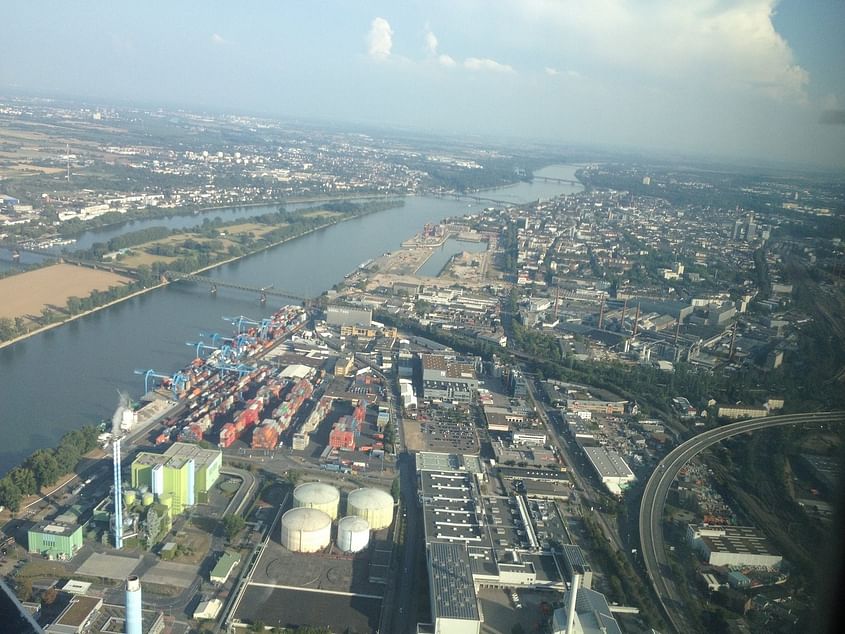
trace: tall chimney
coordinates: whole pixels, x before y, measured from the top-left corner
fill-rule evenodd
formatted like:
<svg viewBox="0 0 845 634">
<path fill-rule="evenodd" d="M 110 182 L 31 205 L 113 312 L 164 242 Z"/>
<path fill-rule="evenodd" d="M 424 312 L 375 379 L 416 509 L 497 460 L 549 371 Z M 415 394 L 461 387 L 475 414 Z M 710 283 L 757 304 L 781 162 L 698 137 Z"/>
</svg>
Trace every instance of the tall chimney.
<svg viewBox="0 0 845 634">
<path fill-rule="evenodd" d="M 567 608 L 566 634 L 574 634 L 575 630 L 574 625 L 576 613 L 576 602 L 577 594 L 581 581 L 581 574 L 573 574 L 571 582 L 570 591 L 568 599 Z"/>
<path fill-rule="evenodd" d="M 632 332 L 633 336 L 636 336 L 638 329 L 638 325 L 640 314 L 640 304 L 638 303 L 637 305 L 635 318 L 633 326 L 633 330 Z"/>
<path fill-rule="evenodd" d="M 621 318 L 621 330 L 624 330 L 625 325 L 624 324 L 625 316 L 627 308 L 627 297 L 624 301 Z"/>
<path fill-rule="evenodd" d="M 126 582 L 125 605 L 125 628 L 126 634 L 142 634 L 142 594 L 140 582 L 138 576 L 133 575 L 128 577 Z"/>
<path fill-rule="evenodd" d="M 604 310 L 605 303 L 604 298 L 602 298 L 600 308 L 600 312 L 598 324 L 598 329 L 602 329 L 603 324 Z"/>
</svg>

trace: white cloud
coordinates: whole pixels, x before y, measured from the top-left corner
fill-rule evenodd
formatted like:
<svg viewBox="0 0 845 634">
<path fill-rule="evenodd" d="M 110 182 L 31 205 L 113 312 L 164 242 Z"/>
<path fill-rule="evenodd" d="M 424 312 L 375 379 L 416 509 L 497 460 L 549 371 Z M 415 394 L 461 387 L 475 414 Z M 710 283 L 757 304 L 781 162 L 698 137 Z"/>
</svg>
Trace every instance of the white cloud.
<svg viewBox="0 0 845 634">
<path fill-rule="evenodd" d="M 212 44 L 217 45 L 223 45 L 227 43 L 227 40 L 217 33 L 213 33 L 210 38 Z"/>
<path fill-rule="evenodd" d="M 425 35 L 425 39 L 426 49 L 430 55 L 436 55 L 438 47 L 438 40 L 434 33 L 428 30 Z"/>
<path fill-rule="evenodd" d="M 393 43 L 393 31 L 388 21 L 381 17 L 376 17 L 372 22 L 367 37 L 368 54 L 374 59 L 379 60 L 386 60 L 391 54 Z"/>
<path fill-rule="evenodd" d="M 464 60 L 463 64 L 466 69 L 473 71 L 486 71 L 506 73 L 511 73 L 515 72 L 512 66 L 498 62 L 492 59 L 484 58 L 469 57 Z"/>
<path fill-rule="evenodd" d="M 446 54 L 440 54 L 437 59 L 439 64 L 446 67 L 452 67 L 456 65 L 455 59 L 450 56 Z"/>
<path fill-rule="evenodd" d="M 550 67 L 546 67 L 545 66 L 544 71 L 548 76 L 556 76 L 560 74 L 560 73 L 561 72 L 554 68 Z"/>
<path fill-rule="evenodd" d="M 525 31 L 536 42 L 538 30 L 548 33 L 549 48 L 560 55 L 573 55 L 609 72 L 627 72 L 632 76 L 688 83 L 693 78 L 703 87 L 722 88 L 728 91 L 742 90 L 800 102 L 805 102 L 809 75 L 797 62 L 788 42 L 776 31 L 772 20 L 778 0 L 733 0 L 726 2 L 711 0 L 652 0 L 648 2 L 631 2 L 627 0 L 522 0 L 510 10 L 509 34 L 523 31 L 514 21 L 526 20 Z"/>
</svg>

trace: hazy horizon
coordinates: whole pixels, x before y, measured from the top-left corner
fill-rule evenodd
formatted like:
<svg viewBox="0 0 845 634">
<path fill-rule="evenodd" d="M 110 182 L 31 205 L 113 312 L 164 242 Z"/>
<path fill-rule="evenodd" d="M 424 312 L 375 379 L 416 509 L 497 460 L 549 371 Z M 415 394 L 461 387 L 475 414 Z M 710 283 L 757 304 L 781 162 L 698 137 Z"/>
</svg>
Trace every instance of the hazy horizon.
<svg viewBox="0 0 845 634">
<path fill-rule="evenodd" d="M 839 62 L 845 58 L 845 45 L 836 33 L 845 20 L 845 4 L 826 0 L 807 6 L 796 1 L 744 0 L 729 3 L 698 0 L 680 5 L 662 0 L 634 4 L 620 0 L 557 2 L 531 0 L 490 4 L 478 2 L 349 5 L 335 2 L 304 6 L 262 3 L 244 8 L 215 3 L 118 7 L 95 2 L 42 7 L 13 2 L 14 25 L 1 44 L 7 64 L 0 64 L 0 92 L 229 112 L 409 130 L 433 134 L 606 148 L 715 159 L 720 157 L 776 165 L 803 165 L 833 169 L 845 168 L 845 75 Z"/>
</svg>

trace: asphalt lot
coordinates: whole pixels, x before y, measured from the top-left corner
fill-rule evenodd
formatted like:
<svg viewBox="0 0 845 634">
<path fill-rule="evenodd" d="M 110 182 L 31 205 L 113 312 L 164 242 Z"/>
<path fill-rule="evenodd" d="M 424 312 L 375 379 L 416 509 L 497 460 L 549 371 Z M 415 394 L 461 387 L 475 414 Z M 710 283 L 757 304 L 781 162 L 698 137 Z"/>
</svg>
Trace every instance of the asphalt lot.
<svg viewBox="0 0 845 634">
<path fill-rule="evenodd" d="M 251 622 L 259 620 L 267 625 L 287 627 L 296 627 L 302 625 L 317 624 L 330 627 L 332 631 L 343 632 L 369 633 L 377 630 L 382 600 L 369 598 L 265 587 L 251 585 L 246 590 L 238 610 L 237 618 Z"/>
</svg>

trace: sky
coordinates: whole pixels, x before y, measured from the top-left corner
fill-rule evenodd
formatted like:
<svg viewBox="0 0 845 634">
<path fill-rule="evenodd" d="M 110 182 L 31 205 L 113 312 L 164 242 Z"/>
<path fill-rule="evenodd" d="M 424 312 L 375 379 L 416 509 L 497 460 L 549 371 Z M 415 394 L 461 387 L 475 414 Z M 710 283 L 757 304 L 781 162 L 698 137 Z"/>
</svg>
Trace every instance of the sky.
<svg viewBox="0 0 845 634">
<path fill-rule="evenodd" d="M 522 139 L 552 144 L 624 148 L 637 151 L 845 168 L 845 1 L 836 0 L 444 0 L 389 2 L 154 2 L 118 3 L 93 0 L 58 2 L 4 1 L 0 7 L 0 95 L 35 93 L 189 108 L 265 113 L 286 118 L 307 118 L 403 128 L 449 135 L 475 135 L 510 142 Z"/>
</svg>

